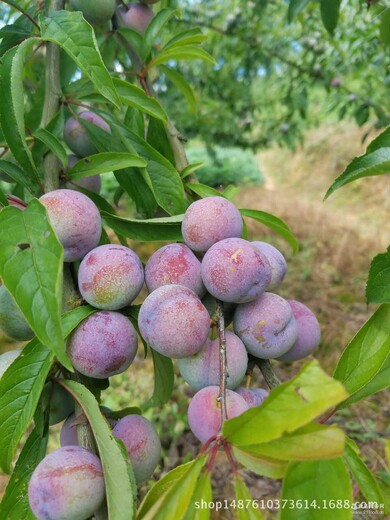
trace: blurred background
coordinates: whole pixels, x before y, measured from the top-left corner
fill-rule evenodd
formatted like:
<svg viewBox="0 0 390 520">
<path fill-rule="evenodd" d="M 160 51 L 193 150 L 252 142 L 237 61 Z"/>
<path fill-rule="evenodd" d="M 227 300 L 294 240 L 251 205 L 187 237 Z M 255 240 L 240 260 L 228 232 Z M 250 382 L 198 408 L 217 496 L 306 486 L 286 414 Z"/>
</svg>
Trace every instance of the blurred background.
<svg viewBox="0 0 390 520">
<path fill-rule="evenodd" d="M 185 138 L 189 161 L 205 163 L 197 172 L 200 181 L 218 189 L 233 183 L 240 188 L 234 201 L 238 207 L 268 211 L 285 220 L 300 241 L 300 251 L 293 255 L 287 243 L 258 224 L 248 221 L 250 238 L 268 241 L 280 249 L 288 260 L 288 273 L 279 292 L 282 296 L 301 300 L 317 314 L 322 328 L 322 342 L 316 356 L 327 373 L 332 373 L 339 357 L 348 342 L 376 308 L 366 306 L 364 292 L 371 258 L 388 247 L 390 232 L 390 176 L 367 178 L 342 188 L 324 203 L 325 191 L 354 157 L 363 153 L 367 145 L 390 121 L 390 1 L 356 0 L 342 1 L 338 24 L 332 36 L 323 28 L 318 1 L 291 2 L 284 0 L 180 0 L 162 2 L 162 5 L 177 6 L 182 12 L 182 19 L 176 19 L 168 26 L 173 35 L 185 26 L 199 26 L 209 36 L 204 47 L 218 60 L 215 66 L 195 60 L 169 63 L 169 68 L 182 73 L 189 83 L 185 85 L 169 72 L 153 79 L 162 103 Z M 337 414 L 334 418 L 362 448 L 366 463 L 377 473 L 385 472 L 383 439 L 389 436 L 389 396 L 380 393 Z M 162 436 L 164 451 L 160 472 L 165 472 L 180 463 L 191 459 L 200 446 L 187 427 L 186 412 L 191 389 L 177 376 L 175 391 L 169 404 L 160 409 L 147 408 L 145 415 L 156 423 Z M 145 403 L 153 391 L 152 362 L 145 358 L 140 345 L 136 368 L 111 379 L 111 388 L 103 393 L 103 404 L 114 409 Z M 280 483 L 248 474 L 245 479 L 256 499 L 278 496 Z M 227 487 L 229 467 L 221 460 L 214 475 L 215 498 L 233 496 Z M 290 365 L 275 363 L 275 371 L 282 380 L 294 376 L 302 363 Z M 104 29 L 97 36 L 105 61 L 109 60 L 112 41 Z M 132 246 L 144 262 L 161 244 L 134 244 Z M 112 200 L 116 187 L 114 177 L 104 175 L 102 195 Z M 135 214 L 131 201 L 123 197 L 120 202 L 120 213 Z M 10 17 L 9 7 L 0 2 L 0 28 Z M 20 346 L 0 336 L 0 352 Z M 34 61 L 26 65 L 32 75 L 40 71 L 39 52 Z M 38 80 L 25 101 L 42 94 Z M 58 444 L 58 431 L 54 429 L 52 445 Z M 254 385 L 266 385 L 257 373 Z M 0 494 L 7 478 L 0 475 Z M 121 63 L 115 68 L 125 74 Z"/>
</svg>

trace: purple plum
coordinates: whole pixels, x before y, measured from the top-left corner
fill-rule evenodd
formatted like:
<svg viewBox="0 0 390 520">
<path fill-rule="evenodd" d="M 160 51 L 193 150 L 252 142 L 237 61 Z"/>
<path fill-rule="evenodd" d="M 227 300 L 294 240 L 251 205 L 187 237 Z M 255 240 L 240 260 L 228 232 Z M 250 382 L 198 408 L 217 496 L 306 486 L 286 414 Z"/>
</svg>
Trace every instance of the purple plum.
<svg viewBox="0 0 390 520">
<path fill-rule="evenodd" d="M 284 257 L 280 251 L 272 245 L 265 242 L 257 241 L 251 242 L 268 260 L 270 264 L 271 268 L 271 280 L 266 290 L 271 291 L 275 290 L 282 282 L 285 276 L 287 269 L 287 263 Z"/>
<path fill-rule="evenodd" d="M 117 22 L 119 27 L 126 27 L 134 30 L 143 35 L 150 23 L 154 16 L 153 10 L 143 3 L 132 3 L 134 2 L 126 4 L 126 7 L 122 5 L 119 6 L 116 11 L 116 16 Z"/>
<path fill-rule="evenodd" d="M 78 119 L 82 119 L 97 126 L 106 132 L 110 134 L 110 127 L 102 118 L 93 112 L 86 110 L 79 112 L 78 117 L 70 117 L 66 122 L 64 128 L 64 140 L 74 154 L 79 157 L 86 157 L 97 153 L 98 151 L 93 142 L 87 130 Z"/>
<path fill-rule="evenodd" d="M 267 390 L 260 388 L 250 388 L 240 387 L 235 389 L 235 392 L 242 396 L 245 400 L 249 407 L 250 408 L 258 406 L 262 403 L 269 394 Z"/>
<path fill-rule="evenodd" d="M 65 185 L 65 188 L 69 189 L 78 190 L 79 187 L 86 189 L 95 193 L 99 194 L 101 189 L 101 178 L 99 174 L 95 175 L 92 175 L 81 179 L 68 181 Z M 68 155 L 68 171 L 78 162 L 83 159 L 74 155 Z"/>
</svg>

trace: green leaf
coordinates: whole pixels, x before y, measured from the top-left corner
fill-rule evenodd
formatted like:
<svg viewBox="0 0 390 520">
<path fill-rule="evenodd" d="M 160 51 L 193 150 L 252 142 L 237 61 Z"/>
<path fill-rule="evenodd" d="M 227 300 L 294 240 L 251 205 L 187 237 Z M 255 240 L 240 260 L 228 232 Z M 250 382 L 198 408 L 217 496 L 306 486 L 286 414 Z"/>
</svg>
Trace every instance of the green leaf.
<svg viewBox="0 0 390 520">
<path fill-rule="evenodd" d="M 76 180 L 93 175 L 101 174 L 124 169 L 130 167 L 145 167 L 146 163 L 144 160 L 136 155 L 128 153 L 110 152 L 101 153 L 80 159 L 67 173 L 67 177 L 72 180 Z"/>
<path fill-rule="evenodd" d="M 144 38 L 146 49 L 146 53 L 148 55 L 161 32 L 164 27 L 173 16 L 179 15 L 179 10 L 175 9 L 166 8 L 159 11 L 154 17 L 151 21 L 147 28 L 145 32 Z"/>
<path fill-rule="evenodd" d="M 68 156 L 67 152 L 65 148 L 59 139 L 51 132 L 44 128 L 41 128 L 35 131 L 33 135 L 42 142 L 58 157 L 61 162 L 63 166 L 66 166 L 68 162 Z"/>
<path fill-rule="evenodd" d="M 128 219 L 102 212 L 103 219 L 114 231 L 133 240 L 146 241 L 182 241 L 181 226 L 183 215 L 173 216 L 175 217 L 157 218 L 144 220 Z"/>
<path fill-rule="evenodd" d="M 160 354 L 154 350 L 150 349 L 152 354 L 154 369 L 154 388 L 152 397 L 144 406 L 144 408 L 153 407 L 160 407 L 167 403 L 171 397 L 174 386 L 174 375 L 173 364 L 171 359 Z"/>
<path fill-rule="evenodd" d="M 234 487 L 236 499 L 237 503 L 242 503 L 244 507 L 236 507 L 237 520 L 262 520 L 263 516 L 259 507 L 258 501 L 253 498 L 250 493 L 248 489 L 242 479 L 237 475 L 234 478 Z M 257 507 L 254 505 L 257 504 Z"/>
<path fill-rule="evenodd" d="M 133 495 L 133 490 L 134 478 L 129 460 L 125 456 L 119 444 L 112 435 L 111 431 L 107 422 L 101 413 L 98 403 L 92 393 L 84 386 L 76 381 L 64 380 L 60 384 L 68 389 L 72 395 L 78 402 L 82 408 L 87 418 L 93 432 L 103 468 L 106 490 L 108 517 L 111 520 L 124 520 L 124 518 L 133 518 L 134 513 L 135 499 Z"/>
<path fill-rule="evenodd" d="M 225 422 L 223 428 L 223 435 L 233 444 L 240 447 L 253 445 L 274 440 L 307 424 L 330 408 L 345 399 L 348 395 L 342 385 L 324 372 L 315 360 L 306 364 L 298 375 L 290 381 L 279 386 L 272 391 L 261 407 L 252 408 L 241 415 Z M 260 428 L 266 423 L 267 428 Z"/>
<path fill-rule="evenodd" d="M 9 205 L 7 197 L 1 187 L 0 188 L 0 205 L 4 206 L 5 207 Z"/>
<path fill-rule="evenodd" d="M 189 29 L 181 32 L 170 39 L 164 47 L 164 49 L 168 49 L 174 47 L 181 46 L 185 46 L 193 44 L 198 44 L 202 43 L 208 39 L 207 35 L 202 33 L 199 28 L 192 28 L 194 29 Z"/>
<path fill-rule="evenodd" d="M 283 478 L 287 467 L 288 462 L 252 454 L 243 449 L 232 446 L 233 453 L 238 462 L 240 462 L 244 467 L 257 474 L 263 476 L 276 479 Z"/>
<path fill-rule="evenodd" d="M 346 444 L 344 460 L 360 490 L 365 499 L 370 502 L 376 502 L 379 504 L 384 503 L 384 498 L 377 482 L 374 476 L 367 467 L 359 455 L 359 450 L 353 442 L 354 441 L 348 440 Z"/>
<path fill-rule="evenodd" d="M 157 99 L 149 96 L 140 88 L 126 81 L 115 78 L 113 81 L 121 101 L 124 104 L 135 108 L 151 116 L 164 121 L 167 121 L 168 117 L 165 111 Z"/>
<path fill-rule="evenodd" d="M 5 138 L 15 158 L 30 178 L 30 185 L 35 187 L 39 185 L 38 176 L 31 152 L 25 139 L 24 100 L 23 69 L 26 55 L 31 49 L 33 45 L 40 41 L 38 38 L 30 38 L 16 47 L 11 49 L 2 57 L 0 67 L 0 88 L 1 92 L 0 101 L 0 124 Z"/>
<path fill-rule="evenodd" d="M 7 520 L 34 520 L 35 518 L 29 506 L 28 493 L 28 484 L 34 469 L 45 456 L 47 444 L 47 436 L 41 437 L 35 428 L 29 436 L 21 452 L 0 504 L 0 517 Z"/>
<path fill-rule="evenodd" d="M 37 339 L 33 339 L 24 349 L 8 369 L 0 380 L 0 466 L 5 472 L 9 472 L 11 464 L 19 443 L 28 426 L 32 419 L 53 360 L 52 352 L 39 343 Z"/>
<path fill-rule="evenodd" d="M 199 197 L 204 198 L 215 196 L 224 197 L 223 193 L 210 186 L 198 183 L 187 183 L 185 187 L 199 196 Z"/>
<path fill-rule="evenodd" d="M 369 144 L 367 148 L 366 153 L 371 153 L 381 148 L 390 148 L 390 126 L 389 126 L 378 136 Z"/>
<path fill-rule="evenodd" d="M 53 42 L 60 46 L 73 60 L 85 75 L 85 76 L 91 80 L 98 92 L 114 105 L 119 107 L 120 102 L 111 77 L 105 66 L 99 51 L 93 28 L 83 18 L 81 12 L 73 12 L 63 10 L 59 11 L 52 11 L 49 17 L 40 20 L 42 40 Z"/>
<path fill-rule="evenodd" d="M 206 461 L 206 455 L 202 455 L 190 463 L 186 465 L 186 471 L 181 474 L 180 478 L 177 478 L 177 469 L 176 467 L 174 481 L 171 477 L 166 476 L 166 480 L 163 479 L 153 486 L 141 505 L 137 515 L 137 520 L 143 519 L 146 520 L 166 520 L 166 518 L 178 519 L 182 519 L 186 513 L 189 507 L 194 507 L 192 503 L 192 499 L 200 473 Z"/>
<path fill-rule="evenodd" d="M 124 124 L 134 132 L 141 137 L 145 137 L 145 118 L 143 113 L 139 110 L 135 109 L 131 107 L 128 107 L 124 120 Z"/>
<path fill-rule="evenodd" d="M 329 33 L 333 35 L 334 31 L 337 26 L 339 15 L 341 0 L 320 0 L 320 5 L 322 21 L 324 26 Z"/>
<path fill-rule="evenodd" d="M 172 60 L 182 60 L 197 59 L 205 61 L 213 65 L 217 63 L 215 60 L 208 52 L 201 48 L 193 45 L 188 45 L 182 46 L 174 46 L 164 49 L 157 55 L 152 59 L 147 68 L 155 67 L 164 63 L 166 63 Z"/>
<path fill-rule="evenodd" d="M 146 52 L 144 39 L 142 35 L 137 31 L 130 28 L 125 27 L 117 28 L 117 33 L 121 40 L 122 38 L 131 45 L 140 57 L 146 58 Z"/>
<path fill-rule="evenodd" d="M 390 47 L 390 12 L 389 8 L 385 9 L 384 9 L 380 16 L 381 16 L 380 25 L 380 39 L 384 46 L 388 48 Z"/>
<path fill-rule="evenodd" d="M 168 141 L 167 130 L 164 124 L 160 121 L 156 119 L 151 118 L 149 122 L 147 133 L 147 140 L 150 145 L 155 149 L 163 156 L 170 161 L 170 162 L 175 167 L 175 160 L 169 140 Z"/>
<path fill-rule="evenodd" d="M 290 0 L 288 10 L 288 23 L 291 23 L 296 16 L 307 6 L 310 0 Z"/>
<path fill-rule="evenodd" d="M 341 403 L 337 408 L 343 408 L 349 404 L 353 398 L 355 393 L 364 388 L 374 377 L 380 370 L 389 355 L 390 343 L 390 304 L 382 304 L 357 333 L 345 349 L 341 357 L 335 370 L 334 377 L 343 383 L 351 397 L 346 401 Z"/>
<path fill-rule="evenodd" d="M 69 360 L 65 352 L 61 320 L 63 267 L 63 249 L 50 225 L 45 208 L 38 200 L 33 199 L 26 209 L 22 211 L 10 206 L 0 212 L 0 229 L 4 230 L 0 235 L 0 275 L 5 286 L 11 294 L 34 332 L 41 343 L 53 351 L 57 357 L 67 368 L 72 369 Z"/>
<path fill-rule="evenodd" d="M 298 241 L 284 221 L 271 214 L 262 211 L 247 209 L 240 209 L 241 215 L 245 217 L 249 217 L 263 224 L 277 233 L 283 237 L 292 247 L 294 252 L 297 252 L 299 248 L 299 244 Z"/>
<path fill-rule="evenodd" d="M 371 153 L 368 153 L 353 160 L 344 171 L 334 182 L 328 190 L 325 196 L 325 199 L 329 197 L 333 192 L 347 184 L 359 179 L 370 176 L 382 175 L 387 174 L 390 170 L 390 147 L 383 147 L 385 148 L 380 148 Z"/>
<path fill-rule="evenodd" d="M 371 264 L 366 290 L 366 298 L 368 303 L 390 303 L 390 246 L 386 253 L 377 255 L 373 260 Z"/>
<path fill-rule="evenodd" d="M 187 101 L 192 112 L 192 113 L 196 113 L 197 107 L 197 101 L 194 90 L 187 80 L 184 77 L 184 76 L 174 69 L 161 65 L 160 70 L 182 93 Z"/>
<path fill-rule="evenodd" d="M 34 182 L 32 182 L 31 178 L 25 174 L 25 172 L 17 165 L 11 162 L 1 159 L 0 160 L 0 170 L 4 172 L 16 182 L 25 188 L 31 193 L 35 193 L 36 186 Z"/>
<path fill-rule="evenodd" d="M 326 460 L 305 462 L 294 462 L 289 464 L 283 483 L 281 498 L 281 502 L 286 501 L 284 506 L 280 511 L 280 520 L 352 520 L 353 512 L 351 506 L 338 508 L 331 505 L 337 506 L 337 499 L 343 505 L 345 500 L 351 505 L 353 501 L 352 492 L 352 485 L 347 471 L 341 459 Z M 297 503 L 305 504 L 307 500 L 309 507 L 297 507 Z"/>
<path fill-rule="evenodd" d="M 213 501 L 212 500 L 211 475 L 209 471 L 205 470 L 199 477 L 192 497 L 190 506 L 188 508 L 183 520 L 208 520 L 210 517 L 211 509 L 207 507 L 200 507 L 202 500 L 208 504 Z"/>
<path fill-rule="evenodd" d="M 197 162 L 187 165 L 180 173 L 180 175 L 183 180 L 186 178 L 198 169 L 205 165 L 204 164 L 203 162 Z"/>
</svg>

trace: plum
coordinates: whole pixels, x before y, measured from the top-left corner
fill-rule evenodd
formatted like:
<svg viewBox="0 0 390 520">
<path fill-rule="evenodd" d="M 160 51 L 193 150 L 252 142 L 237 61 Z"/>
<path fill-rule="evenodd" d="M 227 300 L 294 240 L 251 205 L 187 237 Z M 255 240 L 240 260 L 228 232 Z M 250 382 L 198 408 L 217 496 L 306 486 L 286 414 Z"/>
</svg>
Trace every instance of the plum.
<svg viewBox="0 0 390 520">
<path fill-rule="evenodd" d="M 219 384 L 219 338 L 212 341 L 208 340 L 199 352 L 193 356 L 178 360 L 178 366 L 181 374 L 187 383 L 197 390 L 209 386 Z M 227 368 L 228 375 L 227 380 L 227 388 L 233 389 L 241 383 L 246 373 L 248 361 L 248 355 L 244 345 L 240 339 L 232 332 L 226 330 L 226 346 Z"/>
<path fill-rule="evenodd" d="M 108 133 L 110 132 L 110 127 L 102 118 L 93 112 L 85 110 L 79 113 L 77 118 L 75 117 L 70 117 L 66 122 L 64 128 L 64 140 L 73 153 L 80 157 L 84 157 L 95 154 L 98 152 L 87 130 L 78 119 L 82 119 L 91 123 L 97 126 Z"/>
<path fill-rule="evenodd" d="M 205 252 L 214 244 L 224 239 L 237 237 L 241 237 L 243 226 L 242 218 L 238 210 L 233 203 L 222 197 L 215 196 L 205 198 L 194 202 L 189 206 L 185 213 L 182 224 L 182 234 L 185 242 L 190 249 L 197 252 Z"/>
<path fill-rule="evenodd" d="M 297 325 L 291 308 L 288 302 L 278 295 L 271 293 L 264 293 L 260 298 L 252 302 L 239 305 L 236 310 L 233 322 L 234 331 L 240 337 L 250 354 L 261 359 L 270 359 L 279 357 L 289 350 L 293 345 L 297 338 Z"/>
<path fill-rule="evenodd" d="M 74 367 L 81 373 L 89 377 L 100 379 L 104 379 L 123 372 L 130 366 L 136 354 L 138 341 L 136 332 L 131 322 L 126 317 L 119 313 L 110 311 L 100 311 L 86 318 L 75 330 L 68 341 L 67 352 Z"/>
<path fill-rule="evenodd" d="M 153 10 L 143 3 L 135 3 L 131 2 L 131 3 L 126 4 L 126 7 L 122 5 L 119 6 L 116 11 L 116 17 L 117 23 L 119 27 L 126 27 L 134 30 L 143 35 L 150 23 L 154 16 Z"/>
<path fill-rule="evenodd" d="M 275 290 L 282 282 L 285 276 L 287 269 L 287 263 L 284 257 L 280 251 L 272 245 L 265 242 L 257 241 L 253 241 L 252 243 L 268 260 L 270 264 L 271 268 L 271 280 L 266 290 L 271 291 Z"/>
<path fill-rule="evenodd" d="M 235 392 L 242 396 L 245 400 L 249 407 L 250 408 L 258 406 L 262 403 L 269 394 L 267 390 L 260 388 L 250 388 L 240 387 L 235 389 Z"/>
<path fill-rule="evenodd" d="M 70 0 L 70 6 L 73 11 L 81 11 L 84 17 L 87 21 L 93 25 L 101 24 L 109 21 L 115 12 L 116 6 L 116 0 Z"/>
<path fill-rule="evenodd" d="M 0 355 L 0 379 L 6 371 L 16 359 L 22 351 L 20 349 L 16 349 L 14 350 L 8 351 Z"/>
<path fill-rule="evenodd" d="M 101 190 L 101 178 L 98 174 L 96 175 L 92 175 L 81 179 L 68 181 L 65 185 L 65 188 L 70 189 L 76 190 L 80 187 L 93 192 L 99 194 Z M 82 159 L 74 155 L 68 155 L 68 171 L 78 162 Z"/>
<path fill-rule="evenodd" d="M 113 244 L 106 244 L 98 247 L 89 252 L 82 261 L 79 268 L 78 277 L 78 284 L 80 292 L 84 299 L 90 304 L 98 309 L 111 310 L 118 310 L 130 304 L 138 295 L 142 288 L 144 281 L 144 273 L 142 264 L 136 253 L 129 248 L 121 245 Z"/>
<path fill-rule="evenodd" d="M 141 334 L 145 340 L 153 349 L 166 356 L 174 358 L 181 358 L 190 356 L 198 352 L 207 340 L 210 324 L 210 318 L 207 311 L 196 294 L 188 288 L 180 285 L 165 285 L 152 292 L 143 303 L 140 310 L 138 323 Z"/>
<path fill-rule="evenodd" d="M 265 291 L 271 280 L 271 268 L 267 258 L 248 241 L 238 238 L 229 238 L 220 241 L 213 245 L 206 253 L 202 262 L 202 278 L 208 292 L 218 299 L 226 302 L 237 303 L 249 302 L 257 298 Z"/>
<path fill-rule="evenodd" d="M 71 262 L 82 259 L 87 253 L 98 245 L 100 239 L 102 227 L 102 223 L 99 211 L 95 204 L 85 195 L 76 191 L 65 189 L 59 189 L 44 194 L 40 199 L 41 203 L 46 207 L 49 220 L 59 240 L 64 248 L 64 262 Z"/>
<path fill-rule="evenodd" d="M 304 304 L 298 301 L 292 300 L 287 300 L 291 307 L 294 317 L 297 323 L 298 333 L 296 341 L 290 350 L 277 359 L 280 361 L 287 362 L 295 361 L 305 357 L 312 353 L 319 345 L 321 337 L 321 332 L 319 323 L 313 312 Z"/>
<path fill-rule="evenodd" d="M 159 462 L 161 457 L 161 445 L 159 437 L 154 427 L 148 420 L 141 416 L 135 414 L 126 416 L 118 421 L 113 430 L 114 437 L 121 439 L 127 449 L 136 480 L 138 484 L 143 482 L 151 477 Z"/>
<path fill-rule="evenodd" d="M 85 417 L 80 418 L 76 418 L 75 412 L 67 417 L 62 426 L 60 433 L 60 446 L 78 445 L 77 425 L 85 421 Z M 110 414 L 111 410 L 101 405 L 100 409 L 103 415 L 106 419 L 110 427 L 112 428 L 116 425 L 117 421 L 106 416 L 106 414 Z"/>
<path fill-rule="evenodd" d="M 34 334 L 19 308 L 11 295 L 4 285 L 0 285 L 0 328 L 4 333 L 4 334 L 17 341 L 26 341 L 33 338 Z"/>
<path fill-rule="evenodd" d="M 188 410 L 188 420 L 190 428 L 196 437 L 203 443 L 219 433 L 221 426 L 221 406 L 217 399 L 219 394 L 219 386 L 209 386 L 202 389 L 196 393 L 190 403 Z M 250 408 L 242 396 L 231 390 L 226 390 L 226 401 L 227 415 L 228 419 L 238 416 Z"/>
<path fill-rule="evenodd" d="M 78 520 L 84 520 L 92 516 L 97 509 L 101 506 L 105 497 L 105 486 L 102 466 L 98 457 L 84 448 L 76 446 L 67 446 L 58 449 L 48 455 L 38 464 L 31 477 L 28 488 L 28 494 L 30 506 L 37 520 L 63 520 L 67 519 Z"/>
<path fill-rule="evenodd" d="M 181 285 L 189 288 L 201 297 L 205 291 L 201 276 L 201 264 L 192 251 L 184 244 L 176 243 L 167 245 L 157 250 L 150 258 L 145 268 L 145 283 L 150 293 L 161 286 L 170 284 Z"/>
</svg>

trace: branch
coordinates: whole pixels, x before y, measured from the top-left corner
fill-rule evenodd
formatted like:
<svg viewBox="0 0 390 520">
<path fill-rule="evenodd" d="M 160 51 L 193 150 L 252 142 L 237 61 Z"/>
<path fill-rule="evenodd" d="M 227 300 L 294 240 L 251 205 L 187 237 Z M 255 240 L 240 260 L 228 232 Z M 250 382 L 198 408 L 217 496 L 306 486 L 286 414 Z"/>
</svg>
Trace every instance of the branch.
<svg viewBox="0 0 390 520">
<path fill-rule="evenodd" d="M 226 345 L 225 323 L 224 321 L 223 306 L 222 301 L 216 300 L 216 316 L 218 325 L 219 337 L 219 394 L 217 399 L 221 406 L 221 428 L 222 428 L 224 421 L 227 420 L 226 395 L 227 366 Z"/>
<path fill-rule="evenodd" d="M 7 1 L 8 0 L 0 0 L 1 1 L 14 8 L 20 12 L 23 15 L 30 20 L 30 21 L 40 32 L 40 27 L 38 23 L 24 10 L 18 5 L 16 3 Z"/>
<path fill-rule="evenodd" d="M 250 355 L 249 356 L 250 363 L 253 361 L 260 370 L 268 386 L 271 390 L 282 384 L 278 377 L 276 375 L 269 360 L 260 359 Z"/>
</svg>

